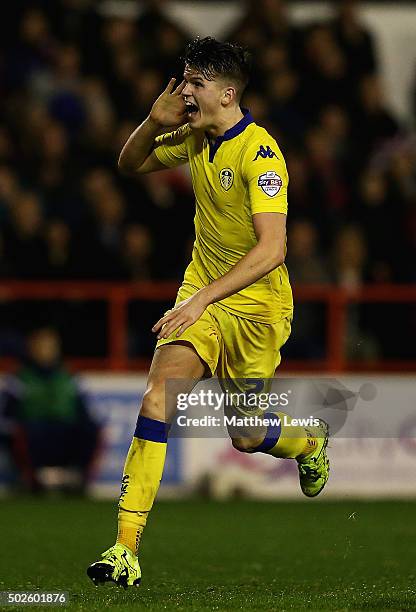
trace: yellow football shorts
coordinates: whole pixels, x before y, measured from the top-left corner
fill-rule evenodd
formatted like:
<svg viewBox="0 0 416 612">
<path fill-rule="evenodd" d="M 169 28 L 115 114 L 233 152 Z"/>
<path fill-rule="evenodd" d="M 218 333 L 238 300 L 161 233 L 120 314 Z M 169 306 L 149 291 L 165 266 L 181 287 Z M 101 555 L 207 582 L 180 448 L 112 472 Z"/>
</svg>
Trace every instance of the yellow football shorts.
<svg viewBox="0 0 416 612">
<path fill-rule="evenodd" d="M 168 338 L 157 341 L 157 348 L 166 344 L 183 341 L 192 345 L 199 356 L 207 365 L 212 376 L 217 375 L 219 379 L 269 379 L 274 377 L 275 371 L 281 360 L 280 350 L 287 340 L 291 331 L 291 317 L 272 324 L 262 323 L 236 316 L 220 307 L 215 303 L 208 306 L 200 318 L 180 335 L 176 338 L 176 330 Z M 197 289 L 185 283 L 180 289 L 176 300 L 176 304 L 190 297 Z"/>
</svg>

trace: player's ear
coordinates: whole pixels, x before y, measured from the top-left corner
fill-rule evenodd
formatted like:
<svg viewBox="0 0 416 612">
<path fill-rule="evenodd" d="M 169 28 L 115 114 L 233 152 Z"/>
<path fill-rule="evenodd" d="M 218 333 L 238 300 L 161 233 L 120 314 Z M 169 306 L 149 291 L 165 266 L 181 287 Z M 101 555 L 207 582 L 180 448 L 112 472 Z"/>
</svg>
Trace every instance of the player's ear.
<svg viewBox="0 0 416 612">
<path fill-rule="evenodd" d="M 236 93 L 237 93 L 235 88 L 230 86 L 223 90 L 222 102 L 224 106 L 228 106 L 231 103 L 236 101 Z"/>
</svg>

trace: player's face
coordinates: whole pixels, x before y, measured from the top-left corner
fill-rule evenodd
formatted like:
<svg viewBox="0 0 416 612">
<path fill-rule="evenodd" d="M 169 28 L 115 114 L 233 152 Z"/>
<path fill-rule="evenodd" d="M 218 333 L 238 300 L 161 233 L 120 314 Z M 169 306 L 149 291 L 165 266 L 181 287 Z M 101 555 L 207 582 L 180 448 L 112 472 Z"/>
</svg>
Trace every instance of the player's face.
<svg viewBox="0 0 416 612">
<path fill-rule="evenodd" d="M 190 127 L 202 129 L 208 129 L 216 126 L 218 122 L 218 117 L 222 110 L 223 106 L 222 101 L 224 93 L 224 84 L 217 79 L 211 80 L 206 79 L 199 73 L 186 65 L 184 73 L 184 78 L 186 85 L 182 93 L 184 99 L 187 106 L 187 114 Z"/>
</svg>

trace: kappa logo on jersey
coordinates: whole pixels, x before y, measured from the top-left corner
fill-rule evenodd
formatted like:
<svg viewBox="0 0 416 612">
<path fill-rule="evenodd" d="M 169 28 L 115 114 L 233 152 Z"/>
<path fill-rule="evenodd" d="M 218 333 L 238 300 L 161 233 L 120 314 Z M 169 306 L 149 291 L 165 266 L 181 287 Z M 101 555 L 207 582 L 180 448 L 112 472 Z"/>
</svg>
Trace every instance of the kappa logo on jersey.
<svg viewBox="0 0 416 612">
<path fill-rule="evenodd" d="M 283 183 L 281 177 L 274 171 L 269 171 L 260 175 L 258 179 L 258 185 L 268 196 L 273 197 L 279 192 L 281 188 Z"/>
<path fill-rule="evenodd" d="M 260 145 L 260 147 L 256 154 L 255 158 L 252 160 L 255 161 L 260 157 L 263 159 L 276 157 L 278 160 L 278 158 L 275 152 L 271 150 L 270 146 L 269 146 L 265 149 L 263 145 Z"/>
<path fill-rule="evenodd" d="M 230 168 L 226 168 L 221 170 L 219 174 L 222 187 L 227 191 L 230 189 L 233 183 L 234 179 L 234 172 Z"/>
</svg>

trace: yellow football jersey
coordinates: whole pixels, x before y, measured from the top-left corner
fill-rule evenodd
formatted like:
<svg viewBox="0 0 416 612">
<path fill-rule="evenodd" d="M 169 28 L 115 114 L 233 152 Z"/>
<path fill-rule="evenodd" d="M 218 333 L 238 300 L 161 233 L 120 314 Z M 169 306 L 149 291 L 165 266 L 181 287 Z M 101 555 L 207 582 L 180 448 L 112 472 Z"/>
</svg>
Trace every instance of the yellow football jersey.
<svg viewBox="0 0 416 612">
<path fill-rule="evenodd" d="M 156 156 L 163 165 L 172 167 L 189 162 L 196 202 L 195 225 L 196 238 L 193 249 L 191 262 L 185 272 L 184 283 L 199 289 L 207 285 L 230 270 L 257 242 L 252 220 L 252 214 L 263 212 L 277 212 L 287 214 L 287 196 L 288 176 L 283 156 L 276 142 L 265 129 L 257 125 L 248 111 L 244 111 L 244 118 L 212 143 L 201 130 L 192 130 L 187 124 L 174 131 L 156 138 L 154 149 Z M 266 323 L 276 322 L 291 315 L 293 308 L 292 294 L 286 266 L 283 264 L 253 284 L 217 303 L 222 308 L 240 317 Z"/>
</svg>

